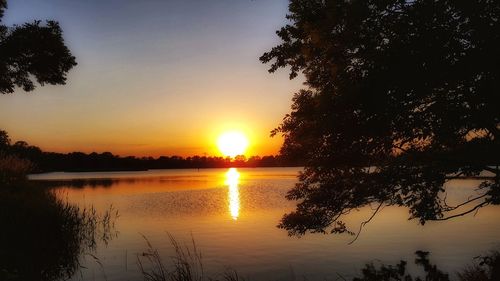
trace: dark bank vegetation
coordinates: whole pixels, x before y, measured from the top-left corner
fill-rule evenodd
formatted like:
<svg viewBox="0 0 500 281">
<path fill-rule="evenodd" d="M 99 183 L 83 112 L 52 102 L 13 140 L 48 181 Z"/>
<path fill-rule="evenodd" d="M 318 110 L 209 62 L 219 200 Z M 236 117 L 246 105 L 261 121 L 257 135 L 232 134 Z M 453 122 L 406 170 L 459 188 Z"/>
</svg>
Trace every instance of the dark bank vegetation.
<svg viewBox="0 0 500 281">
<path fill-rule="evenodd" d="M 28 160 L 20 158 L 14 155 L 0 154 L 0 182 L 7 185 L 11 185 L 15 183 L 26 179 L 26 177 L 29 173 L 33 171 L 33 163 Z"/>
<path fill-rule="evenodd" d="M 415 276 L 408 273 L 406 261 L 401 261 L 395 265 L 386 265 L 382 264 L 377 266 L 372 263 L 367 264 L 362 270 L 362 277 L 358 277 L 351 279 L 354 281 L 428 281 L 450 281 L 454 280 L 461 281 L 487 281 L 500 280 L 500 256 L 499 252 L 493 252 L 485 256 L 474 257 L 474 262 L 458 272 L 452 274 L 443 272 L 435 265 L 430 262 L 429 257 L 430 252 L 416 251 L 415 254 L 417 256 L 414 262 L 423 272 L 422 276 Z"/>
<path fill-rule="evenodd" d="M 103 213 L 99 213 L 92 207 L 80 207 L 66 202 L 44 187 L 24 182 L 17 182 L 11 185 L 0 184 L 0 222 L 1 226 L 0 237 L 0 280 L 64 280 L 68 279 L 80 270 L 81 259 L 86 255 L 93 252 L 99 242 L 106 243 L 115 236 L 114 223 L 117 217 L 117 211 L 111 208 Z"/>
<path fill-rule="evenodd" d="M 288 199 L 298 201 L 296 210 L 284 216 L 279 225 L 293 235 L 301 235 L 307 232 L 354 233 L 343 221 L 346 214 L 363 206 L 372 205 L 375 214 L 387 204 L 408 207 L 410 219 L 416 219 L 422 224 L 431 220 L 445 220 L 472 213 L 485 206 L 500 203 L 500 67 L 500 0 L 472 0 L 468 1 L 430 0 L 401 1 L 291 0 L 289 5 L 288 24 L 276 32 L 282 42 L 260 57 L 262 62 L 271 64 L 269 71 L 274 72 L 285 67 L 290 70 L 290 79 L 302 74 L 305 79 L 305 88 L 295 93 L 290 113 L 285 116 L 281 125 L 271 133 L 285 137 L 281 152 L 285 156 L 304 159 L 305 169 L 299 177 L 299 182 L 288 194 Z M 452 205 L 447 202 L 443 185 L 450 180 L 463 176 L 474 177 L 481 176 L 484 180 L 478 187 L 479 193 L 460 203 Z"/>
<path fill-rule="evenodd" d="M 96 248 L 99 242 L 106 243 L 117 234 L 114 229 L 114 223 L 119 213 L 111 207 L 103 213 L 97 212 L 93 207 L 77 206 L 63 200 L 47 187 L 27 180 L 27 174 L 31 172 L 34 166 L 32 162 L 15 154 L 10 154 L 4 141 L 0 148 L 0 273 L 0 280 L 17 280 L 21 281 L 30 280 L 67 280 L 76 274 L 81 268 L 81 261 L 87 254 L 91 254 Z M 6 138 L 0 134 L 0 138 Z"/>
<path fill-rule="evenodd" d="M 84 153 L 80 152 L 64 153 L 45 152 L 35 146 L 30 145 L 23 141 L 18 141 L 12 144 L 7 132 L 0 130 L 0 152 L 9 157 L 13 157 L 31 162 L 33 172 L 68 171 L 117 171 L 159 169 L 188 168 L 217 168 L 240 167 L 267 167 L 290 166 L 297 166 L 301 163 L 298 161 L 289 161 L 284 158 L 276 156 L 254 156 L 247 158 L 241 155 L 234 158 L 225 157 L 195 156 L 190 157 L 170 156 L 161 156 L 156 158 L 150 157 L 133 157 L 135 156 L 121 157 L 108 152 L 100 153 Z"/>
</svg>

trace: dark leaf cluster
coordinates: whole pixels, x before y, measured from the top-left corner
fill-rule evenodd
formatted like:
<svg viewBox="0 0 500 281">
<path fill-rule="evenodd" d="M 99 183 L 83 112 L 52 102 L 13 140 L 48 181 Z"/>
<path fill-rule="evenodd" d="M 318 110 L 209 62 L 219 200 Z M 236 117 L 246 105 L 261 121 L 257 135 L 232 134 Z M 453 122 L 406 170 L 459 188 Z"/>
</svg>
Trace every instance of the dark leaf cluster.
<svg viewBox="0 0 500 281">
<path fill-rule="evenodd" d="M 7 5 L 5 0 L 0 0 L 0 94 L 13 93 L 17 86 L 27 92 L 35 89 L 35 81 L 42 85 L 49 84 L 53 85 L 60 84 L 65 84 L 67 72 L 76 65 L 75 58 L 65 44 L 62 35 L 62 30 L 57 22 L 49 20 L 44 23 L 38 20 L 20 25 L 11 26 L 7 26 L 2 23 L 2 18 Z"/>
<path fill-rule="evenodd" d="M 486 205 L 499 202 L 500 116 L 500 2 L 492 0 L 455 1 L 447 0 L 320 0 L 291 0 L 289 6 L 288 24 L 276 32 L 282 42 L 261 56 L 261 62 L 270 63 L 270 73 L 285 67 L 290 69 L 290 79 L 303 74 L 306 88 L 294 94 L 291 111 L 272 133 L 285 136 L 281 152 L 286 157 L 303 159 L 307 165 L 298 185 L 289 193 L 289 198 L 299 201 L 296 211 L 285 215 L 280 225 L 292 234 L 302 234 L 308 231 L 321 232 L 332 225 L 331 233 L 349 231 L 342 219 L 350 211 L 366 205 L 397 205 L 409 207 L 411 218 L 418 218 L 422 224 L 429 220 L 441 220 L 471 212 Z M 487 180 L 480 186 L 485 195 L 460 206 L 448 206 L 443 198 L 443 184 L 451 178 L 462 176 L 484 176 L 484 171 L 489 171 Z M 450 214 L 463 206 L 464 211 Z"/>
</svg>

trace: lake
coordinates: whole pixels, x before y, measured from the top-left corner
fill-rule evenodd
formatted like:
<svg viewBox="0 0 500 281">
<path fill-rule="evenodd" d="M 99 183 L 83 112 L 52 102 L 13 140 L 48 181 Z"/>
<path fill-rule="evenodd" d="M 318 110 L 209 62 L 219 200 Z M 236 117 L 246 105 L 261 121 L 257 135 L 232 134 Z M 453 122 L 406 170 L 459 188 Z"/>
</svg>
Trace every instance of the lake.
<svg viewBox="0 0 500 281">
<path fill-rule="evenodd" d="M 408 209 L 396 207 L 385 207 L 363 230 L 358 240 L 349 246 L 353 237 L 348 235 L 309 234 L 300 238 L 288 236 L 285 231 L 276 227 L 283 214 L 294 209 L 295 203 L 284 199 L 285 194 L 295 183 L 299 168 L 248 168 L 242 169 L 160 170 L 130 172 L 54 173 L 31 175 L 31 180 L 58 181 L 54 191 L 63 199 L 83 207 L 92 205 L 101 212 L 112 206 L 120 212 L 115 225 L 117 234 L 108 244 L 100 243 L 95 254 L 99 262 L 89 255 L 83 256 L 81 273 L 74 275 L 73 280 L 143 280 L 138 268 L 137 257 L 147 249 L 146 237 L 167 263 L 173 252 L 168 233 L 182 244 L 190 244 L 192 236 L 201 252 L 205 271 L 209 274 L 221 272 L 228 268 L 234 269 L 242 276 L 251 280 L 283 280 L 302 279 L 304 275 L 309 280 L 336 280 L 339 274 L 347 278 L 359 275 L 361 269 L 367 262 L 381 262 L 394 264 L 403 258 L 412 264 L 417 250 L 431 251 L 430 260 L 452 274 L 471 262 L 473 257 L 484 254 L 491 250 L 500 248 L 500 206 L 490 206 L 483 208 L 476 214 L 442 222 L 429 222 L 423 227 L 414 220 L 408 221 Z M 474 190 L 479 181 L 470 179 L 448 182 L 447 191 L 450 198 L 464 198 Z M 358 224 L 369 217 L 371 209 L 367 207 L 349 215 L 347 221 L 356 230 Z"/>
</svg>

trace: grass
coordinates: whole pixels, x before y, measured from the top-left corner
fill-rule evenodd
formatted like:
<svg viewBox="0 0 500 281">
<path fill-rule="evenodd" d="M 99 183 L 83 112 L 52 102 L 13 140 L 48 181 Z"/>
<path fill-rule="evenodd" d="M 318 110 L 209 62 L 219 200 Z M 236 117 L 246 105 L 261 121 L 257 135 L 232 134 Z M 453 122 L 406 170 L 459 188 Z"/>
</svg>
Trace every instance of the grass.
<svg viewBox="0 0 500 281">
<path fill-rule="evenodd" d="M 172 235 L 168 234 L 169 241 L 174 251 L 174 255 L 165 260 L 163 259 L 158 250 L 154 248 L 150 241 L 143 235 L 147 245 L 147 250 L 137 256 L 138 264 L 141 273 L 146 281 L 241 281 L 245 280 L 234 270 L 226 270 L 216 276 L 207 276 L 204 271 L 202 255 L 193 238 L 190 245 L 180 245 Z M 430 263 L 428 252 L 417 251 L 416 254 L 415 264 L 421 267 L 425 274 L 424 278 L 412 276 L 406 270 L 407 263 L 403 261 L 395 265 L 386 265 L 382 264 L 378 267 L 371 263 L 365 265 L 361 272 L 360 277 L 356 277 L 350 280 L 357 281 L 450 281 L 454 280 L 461 281 L 500 281 L 500 253 L 495 251 L 486 256 L 475 258 L 476 263 L 468 266 L 456 274 L 457 278 L 453 279 L 450 275 L 442 271 L 435 265 Z M 339 274 L 337 280 L 348 280 Z M 295 276 L 291 276 L 291 280 L 296 280 Z M 308 280 L 305 276 L 303 280 Z"/>
<path fill-rule="evenodd" d="M 202 255 L 193 238 L 191 240 L 191 245 L 180 245 L 172 235 L 168 234 L 169 241 L 174 251 L 174 255 L 169 258 L 167 263 L 163 260 L 158 250 L 154 248 L 148 239 L 143 235 L 147 245 L 147 250 L 137 256 L 138 264 L 140 270 L 143 276 L 145 281 L 244 281 L 245 279 L 239 276 L 235 270 L 227 269 L 216 276 L 207 276 L 204 271 Z"/>
<path fill-rule="evenodd" d="M 71 204 L 57 197 L 53 192 L 40 186 L 24 182 L 11 185 L 0 185 L 0 280 L 65 280 L 74 275 L 80 268 L 80 259 L 83 254 L 94 251 L 99 241 L 106 243 L 113 237 L 113 227 L 117 212 L 112 208 L 100 215 L 93 207 L 81 208 Z"/>
</svg>

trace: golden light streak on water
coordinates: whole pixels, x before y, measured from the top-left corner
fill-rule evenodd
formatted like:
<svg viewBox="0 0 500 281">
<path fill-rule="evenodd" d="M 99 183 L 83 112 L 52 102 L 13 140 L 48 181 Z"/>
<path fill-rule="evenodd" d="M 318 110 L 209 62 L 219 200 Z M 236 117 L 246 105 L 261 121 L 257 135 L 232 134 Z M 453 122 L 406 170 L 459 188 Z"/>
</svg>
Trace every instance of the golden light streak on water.
<svg viewBox="0 0 500 281">
<path fill-rule="evenodd" d="M 237 220 L 239 216 L 240 205 L 239 190 L 238 186 L 239 180 L 240 175 L 236 168 L 230 168 L 226 173 L 226 179 L 225 184 L 229 186 L 228 192 L 229 210 L 231 217 L 235 220 Z"/>
</svg>

